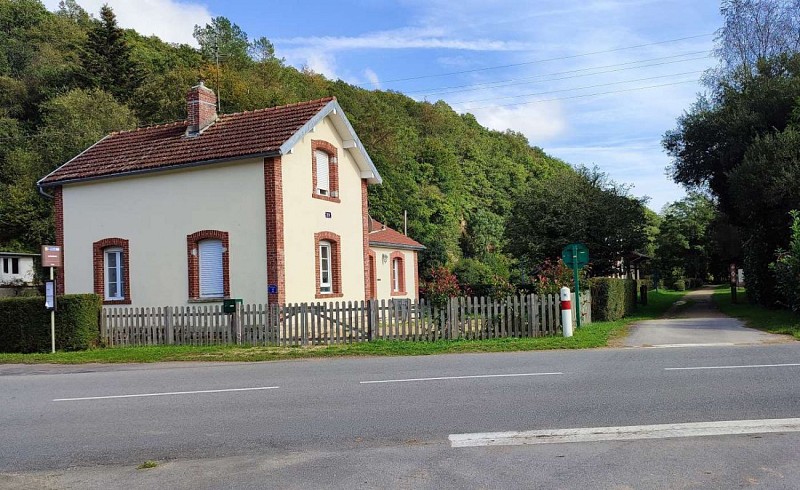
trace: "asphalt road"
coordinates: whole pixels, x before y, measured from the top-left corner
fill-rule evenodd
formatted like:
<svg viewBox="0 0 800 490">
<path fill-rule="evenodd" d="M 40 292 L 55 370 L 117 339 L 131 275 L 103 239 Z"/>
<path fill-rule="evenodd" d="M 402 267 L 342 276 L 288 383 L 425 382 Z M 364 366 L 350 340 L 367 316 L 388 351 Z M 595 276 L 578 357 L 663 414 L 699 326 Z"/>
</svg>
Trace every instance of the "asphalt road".
<svg viewBox="0 0 800 490">
<path fill-rule="evenodd" d="M 466 488 L 471 487 L 568 488 L 588 485 L 594 488 L 732 488 L 757 484 L 765 488 L 800 488 L 800 432 L 521 446 L 454 448 L 447 441 L 451 434 L 740 420 L 800 418 L 800 344 L 793 342 L 774 345 L 616 349 L 302 361 L 218 365 L 192 364 L 137 366 L 2 366 L 0 374 L 0 487 L 109 488 L 184 488 L 265 487 L 348 487 Z M 163 462 L 158 468 L 137 471 L 134 467 L 146 459 Z"/>
</svg>

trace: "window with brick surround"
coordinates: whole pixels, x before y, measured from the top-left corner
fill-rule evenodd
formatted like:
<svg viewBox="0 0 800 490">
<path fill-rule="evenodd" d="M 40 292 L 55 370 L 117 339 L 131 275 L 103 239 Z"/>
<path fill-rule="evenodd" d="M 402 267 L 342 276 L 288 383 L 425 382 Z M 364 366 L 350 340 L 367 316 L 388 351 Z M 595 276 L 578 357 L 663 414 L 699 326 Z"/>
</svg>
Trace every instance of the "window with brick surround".
<svg viewBox="0 0 800 490">
<path fill-rule="evenodd" d="M 339 203 L 340 201 L 339 194 L 338 151 L 336 147 L 330 143 L 322 140 L 312 140 L 312 197 L 318 199 Z"/>
<path fill-rule="evenodd" d="M 107 238 L 93 243 L 94 283 L 94 292 L 103 299 L 104 304 L 131 304 L 129 254 L 129 241 L 121 238 Z"/>
<path fill-rule="evenodd" d="M 228 233 L 216 230 L 202 230 L 187 236 L 187 251 L 189 286 L 189 299 L 198 301 L 209 300 L 216 300 L 230 297 L 229 258 L 230 253 Z"/>
<path fill-rule="evenodd" d="M 405 272 L 405 260 L 402 252 L 394 252 L 390 255 L 391 273 L 391 286 L 392 284 L 391 293 L 393 295 L 406 295 Z"/>
<path fill-rule="evenodd" d="M 341 275 L 341 257 L 340 238 L 337 234 L 330 232 L 321 232 L 315 234 L 315 239 L 316 291 L 315 298 L 320 298 L 343 297 Z"/>
</svg>

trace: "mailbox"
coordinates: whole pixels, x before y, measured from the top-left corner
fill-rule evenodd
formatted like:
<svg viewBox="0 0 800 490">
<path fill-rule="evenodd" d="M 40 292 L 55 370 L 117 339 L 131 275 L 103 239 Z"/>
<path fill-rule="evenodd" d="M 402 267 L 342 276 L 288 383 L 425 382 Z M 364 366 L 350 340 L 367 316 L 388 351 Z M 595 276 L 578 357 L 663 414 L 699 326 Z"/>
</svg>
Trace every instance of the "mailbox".
<svg viewBox="0 0 800 490">
<path fill-rule="evenodd" d="M 236 307 L 237 303 L 241 306 L 243 302 L 242 299 L 223 299 L 223 312 L 227 314 L 234 314 L 236 311 Z"/>
</svg>

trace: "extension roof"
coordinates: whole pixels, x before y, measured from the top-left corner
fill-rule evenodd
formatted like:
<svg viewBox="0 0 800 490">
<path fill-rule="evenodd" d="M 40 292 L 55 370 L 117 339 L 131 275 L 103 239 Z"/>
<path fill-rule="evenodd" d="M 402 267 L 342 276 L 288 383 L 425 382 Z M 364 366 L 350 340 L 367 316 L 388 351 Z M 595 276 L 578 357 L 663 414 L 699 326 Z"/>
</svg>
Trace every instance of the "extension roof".
<svg viewBox="0 0 800 490">
<path fill-rule="evenodd" d="M 196 136 L 186 136 L 187 121 L 111 133 L 39 181 L 39 187 L 50 187 L 75 182 L 217 163 L 251 157 L 269 157 L 287 154 L 297 142 L 329 114 L 335 127 L 345 140 L 345 147 L 353 157 L 363 177 L 370 183 L 382 183 L 380 175 L 335 98 L 331 97 L 321 99 L 265 109 L 222 115 L 212 124 Z"/>
<path fill-rule="evenodd" d="M 370 218 L 369 225 L 369 242 L 370 246 L 405 249 L 412 250 L 425 250 L 425 246 L 403 234 L 384 225 L 376 220 Z"/>
</svg>

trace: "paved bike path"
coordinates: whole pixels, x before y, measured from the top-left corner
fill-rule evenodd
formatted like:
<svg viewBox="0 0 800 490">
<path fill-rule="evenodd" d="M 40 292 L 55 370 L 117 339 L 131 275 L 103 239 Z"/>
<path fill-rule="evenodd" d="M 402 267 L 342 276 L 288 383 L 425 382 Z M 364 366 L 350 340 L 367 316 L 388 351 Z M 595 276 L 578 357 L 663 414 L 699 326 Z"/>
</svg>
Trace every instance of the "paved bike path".
<svg viewBox="0 0 800 490">
<path fill-rule="evenodd" d="M 666 318 L 643 321 L 631 326 L 628 337 L 624 339 L 623 345 L 627 347 L 674 347 L 700 345 L 754 345 L 791 342 L 792 338 L 788 336 L 772 334 L 746 327 L 742 321 L 725 315 L 718 310 L 712 301 L 713 287 L 708 287 L 689 292 L 683 299 L 687 305 L 676 305 L 672 313 L 668 313 Z"/>
</svg>

